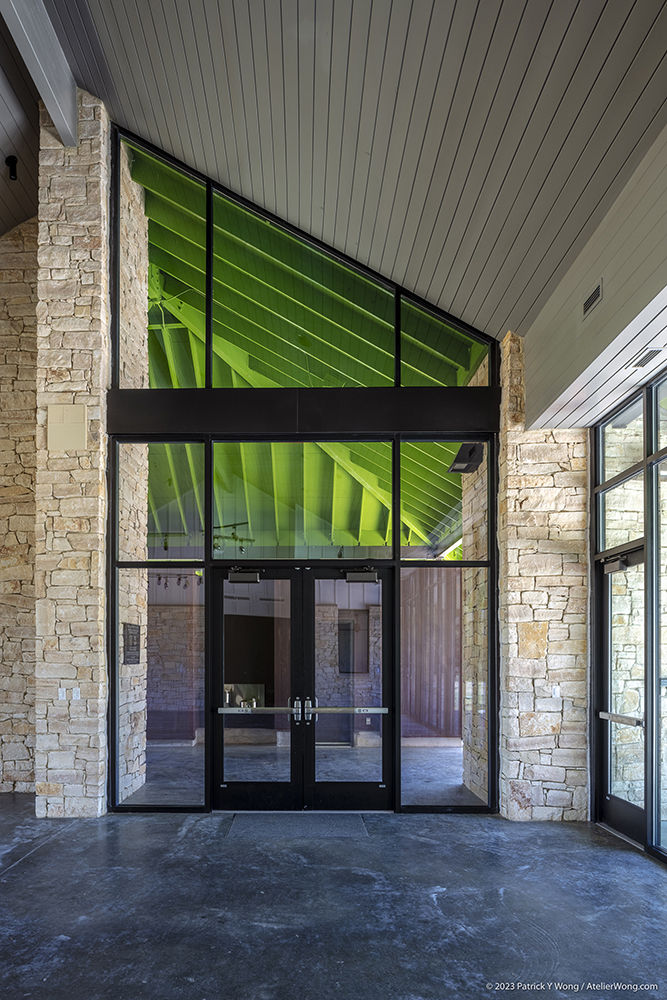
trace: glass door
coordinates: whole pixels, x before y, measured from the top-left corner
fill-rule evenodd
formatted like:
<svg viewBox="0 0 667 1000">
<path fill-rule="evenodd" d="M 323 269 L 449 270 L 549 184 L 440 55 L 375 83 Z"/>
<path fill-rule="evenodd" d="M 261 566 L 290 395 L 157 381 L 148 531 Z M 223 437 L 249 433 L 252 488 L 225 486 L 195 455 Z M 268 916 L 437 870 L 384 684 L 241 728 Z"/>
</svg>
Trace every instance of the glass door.
<svg viewBox="0 0 667 1000">
<path fill-rule="evenodd" d="M 390 571 L 369 569 L 346 572 L 320 569 L 305 571 L 304 582 L 307 605 L 308 691 L 305 706 L 307 724 L 312 713 L 313 727 L 307 730 L 305 786 L 308 805 L 314 808 L 351 809 L 386 809 L 392 806 L 391 789 L 392 760 L 391 722 L 390 617 L 387 611 Z"/>
<path fill-rule="evenodd" d="M 392 768 L 390 725 L 391 670 L 386 669 L 391 643 L 390 619 L 387 612 L 389 571 L 267 567 L 258 569 L 246 568 L 221 571 L 214 601 L 214 657 L 218 667 L 214 681 L 213 809 L 384 809 L 392 806 L 390 776 Z"/>
<path fill-rule="evenodd" d="M 645 660 L 644 553 L 642 549 L 608 561 L 605 565 L 604 665 L 605 669 L 602 687 L 602 706 L 597 712 L 602 752 L 603 799 L 600 813 L 604 822 L 639 843 L 644 843 L 646 829 L 645 808 Z"/>
</svg>

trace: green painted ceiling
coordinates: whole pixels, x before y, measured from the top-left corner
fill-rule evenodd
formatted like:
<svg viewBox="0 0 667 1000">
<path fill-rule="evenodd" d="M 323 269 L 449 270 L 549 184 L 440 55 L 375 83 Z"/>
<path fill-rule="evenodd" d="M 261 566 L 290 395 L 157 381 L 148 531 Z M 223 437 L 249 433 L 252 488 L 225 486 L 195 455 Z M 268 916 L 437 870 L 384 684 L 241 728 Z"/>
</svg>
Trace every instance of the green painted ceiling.
<svg viewBox="0 0 667 1000">
<path fill-rule="evenodd" d="M 394 379 L 394 293 L 222 195 L 213 194 L 213 383 L 217 388 L 391 386 Z M 378 556 L 391 545 L 391 449 L 388 443 L 319 443 L 217 444 L 214 480 L 214 549 L 219 555 L 266 554 L 285 555 L 304 546 L 328 555 L 333 548 L 371 547 Z M 205 383 L 206 286 L 206 190 L 204 185 L 135 147 L 130 147 L 133 179 L 144 188 L 149 231 L 149 368 L 151 388 L 203 387 Z M 461 475 L 446 473 L 460 445 L 452 443 L 410 443 L 402 446 L 401 507 L 401 544 L 444 551 L 461 535 Z M 401 384 L 453 386 L 467 384 L 486 354 L 486 347 L 411 303 L 402 302 Z M 203 525 L 202 471 L 185 446 L 151 445 L 151 534 L 155 539 L 171 532 L 201 536 Z"/>
</svg>

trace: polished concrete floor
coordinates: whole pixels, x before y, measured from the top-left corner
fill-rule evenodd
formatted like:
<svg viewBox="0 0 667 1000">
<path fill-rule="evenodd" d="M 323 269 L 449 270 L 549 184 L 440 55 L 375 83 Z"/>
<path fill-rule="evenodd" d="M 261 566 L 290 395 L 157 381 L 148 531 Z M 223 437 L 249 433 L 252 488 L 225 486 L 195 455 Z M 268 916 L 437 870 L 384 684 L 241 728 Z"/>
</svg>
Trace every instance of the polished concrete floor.
<svg viewBox="0 0 667 1000">
<path fill-rule="evenodd" d="M 405 805 L 435 806 L 442 805 L 461 806 L 485 804 L 462 784 L 462 747 L 411 747 L 401 749 L 401 776 L 402 800 Z M 147 750 L 146 784 L 124 800 L 126 805 L 150 806 L 158 804 L 181 805 L 198 805 L 204 802 L 204 746 L 149 744 Z M 290 781 L 290 747 L 232 745 L 225 748 L 225 781 Z M 316 759 L 316 781 L 382 781 L 381 748 L 318 745 Z"/>
<path fill-rule="evenodd" d="M 325 815 L 190 814 L 110 815 L 97 820 L 34 820 L 31 796 L 0 796 L 0 995 L 3 1000 L 336 1000 L 459 1000 L 503 993 L 516 997 L 535 991 L 517 988 L 544 984 L 541 996 L 565 997 L 577 992 L 601 1000 L 628 995 L 627 987 L 657 984 L 659 991 L 639 994 L 666 997 L 667 869 L 599 828 L 585 824 L 514 823 L 483 815 L 347 814 Z M 495 987 L 514 983 L 514 991 Z"/>
</svg>

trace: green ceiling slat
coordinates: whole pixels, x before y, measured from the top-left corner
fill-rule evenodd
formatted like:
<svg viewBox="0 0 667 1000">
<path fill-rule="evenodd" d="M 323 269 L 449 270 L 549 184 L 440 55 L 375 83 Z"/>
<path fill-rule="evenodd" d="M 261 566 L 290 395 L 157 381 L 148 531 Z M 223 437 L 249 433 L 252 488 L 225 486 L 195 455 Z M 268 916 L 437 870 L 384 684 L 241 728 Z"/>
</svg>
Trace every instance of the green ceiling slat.
<svg viewBox="0 0 667 1000">
<path fill-rule="evenodd" d="M 368 344 L 364 337 L 335 323 L 327 317 L 314 313 L 296 302 L 277 299 L 274 290 L 262 299 L 253 297 L 251 288 L 242 289 L 231 284 L 223 284 L 214 272 L 214 318 L 225 323 L 230 337 L 246 337 L 245 349 L 262 359 L 262 352 L 269 352 L 277 360 L 276 371 L 280 377 L 286 358 L 298 368 L 328 385 L 345 383 L 351 379 L 360 385 L 393 385 L 393 355 L 375 348 L 368 355 Z M 188 291 L 180 290 L 180 298 L 187 297 L 195 306 L 197 294 L 201 294 L 201 309 L 205 308 L 205 272 L 202 268 L 205 263 L 205 254 L 194 260 L 186 259 L 188 245 L 169 234 L 169 239 L 158 245 L 151 243 L 151 263 L 187 287 Z M 331 335 L 322 337 L 312 325 L 317 320 Z M 359 354 L 365 349 L 369 359 L 365 360 Z M 170 310 L 170 297 L 167 293 L 165 305 Z M 318 346 L 318 353 L 311 353 L 308 348 Z"/>
<path fill-rule="evenodd" d="M 160 535 L 162 534 L 162 530 L 160 526 L 160 520 L 157 508 L 153 496 L 151 481 L 149 476 L 148 495 L 150 512 L 153 519 L 156 533 Z"/>
<path fill-rule="evenodd" d="M 173 386 L 171 374 L 162 341 L 162 333 L 155 330 L 149 330 L 149 380 L 151 388 L 172 388 Z"/>
<path fill-rule="evenodd" d="M 206 366 L 205 349 L 205 345 L 188 327 L 188 336 L 193 368 L 195 374 L 196 388 L 201 388 L 205 387 L 205 370 Z"/>
<path fill-rule="evenodd" d="M 273 490 L 274 512 L 276 539 L 276 545 L 280 547 L 281 541 L 281 531 L 277 482 L 276 468 L 277 464 L 276 447 L 275 443 L 271 442 L 270 446 L 271 452 L 271 479 Z"/>
<path fill-rule="evenodd" d="M 325 277 L 306 272 L 303 267 L 306 255 L 312 256 L 313 250 L 305 250 L 296 266 L 268 253 L 262 247 L 249 243 L 236 232 L 229 232 L 216 225 L 214 220 L 214 271 L 226 266 L 234 269 L 241 277 L 253 275 L 279 292 L 301 300 L 317 312 L 316 303 L 330 302 L 330 318 L 342 325 L 352 328 L 361 323 L 365 329 L 375 326 L 374 346 L 393 356 L 393 340 L 394 306 L 392 293 L 363 279 L 363 287 L 370 295 L 384 297 L 380 314 L 350 296 L 350 270 L 338 264 L 339 280 L 334 282 L 330 273 Z M 204 251 L 206 244 L 206 230 L 203 222 L 179 211 L 177 207 L 148 190 L 145 203 L 146 216 L 160 229 L 153 229 L 151 241 L 157 245 L 163 245 L 157 233 L 169 231 L 195 248 Z M 176 254 L 187 261 L 190 253 Z"/>
<path fill-rule="evenodd" d="M 361 504 L 360 502 L 358 521 L 356 531 L 356 536 L 358 544 L 362 544 L 361 540 L 364 527 L 364 518 L 367 507 L 367 500 L 371 495 L 368 489 L 363 489 L 361 497 Z"/>
<path fill-rule="evenodd" d="M 203 499 L 199 479 L 197 472 L 192 443 L 184 443 L 185 451 L 190 472 L 193 491 L 200 520 L 200 524 L 203 531 L 205 523 L 205 518 L 203 506 Z"/>
<path fill-rule="evenodd" d="M 193 220 L 201 220 L 205 227 L 206 213 L 206 189 L 203 184 L 182 171 L 171 168 L 163 162 L 130 143 L 125 143 L 132 151 L 131 171 L 133 180 L 146 190 L 152 192 L 164 201 L 173 205 L 180 212 L 191 216 Z"/>
<path fill-rule="evenodd" d="M 187 536 L 189 534 L 188 527 L 188 522 L 183 503 L 183 493 L 179 487 L 177 474 L 174 461 L 172 445 L 168 443 L 163 445 L 166 455 L 173 484 L 174 496 L 180 515 L 184 532 Z"/>
</svg>

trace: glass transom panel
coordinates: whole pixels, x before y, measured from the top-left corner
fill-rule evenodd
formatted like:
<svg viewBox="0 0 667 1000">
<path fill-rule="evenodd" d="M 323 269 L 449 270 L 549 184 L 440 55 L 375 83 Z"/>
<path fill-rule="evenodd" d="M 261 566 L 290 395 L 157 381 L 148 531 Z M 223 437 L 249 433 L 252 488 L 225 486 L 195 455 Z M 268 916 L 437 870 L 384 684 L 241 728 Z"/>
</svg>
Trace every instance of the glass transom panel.
<svg viewBox="0 0 667 1000">
<path fill-rule="evenodd" d="M 600 495 L 600 551 L 614 548 L 642 537 L 644 533 L 644 472 L 637 475 Z"/>
<path fill-rule="evenodd" d="M 224 559 L 293 558 L 391 558 L 392 455 L 390 442 L 219 442 L 214 445 L 214 502 L 213 557 Z"/>
<path fill-rule="evenodd" d="M 644 452 L 643 423 L 643 399 L 639 397 L 601 427 L 602 482 L 606 482 L 642 460 Z"/>
</svg>

